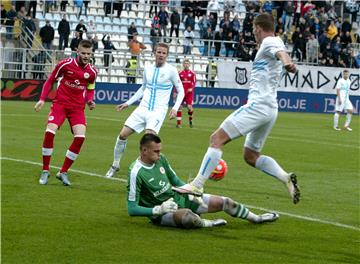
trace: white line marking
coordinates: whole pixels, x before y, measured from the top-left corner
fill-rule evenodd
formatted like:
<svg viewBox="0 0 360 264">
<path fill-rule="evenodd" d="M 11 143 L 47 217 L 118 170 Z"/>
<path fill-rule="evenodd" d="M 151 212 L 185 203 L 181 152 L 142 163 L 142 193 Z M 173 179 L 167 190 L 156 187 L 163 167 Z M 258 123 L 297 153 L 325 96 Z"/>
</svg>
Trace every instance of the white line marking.
<svg viewBox="0 0 360 264">
<path fill-rule="evenodd" d="M 281 215 L 285 215 L 294 218 L 296 218 L 313 222 L 317 222 L 319 223 L 331 225 L 344 228 L 360 231 L 359 227 L 349 225 L 320 219 L 307 216 L 298 215 L 290 213 L 279 211 L 274 210 L 250 205 L 246 205 L 247 207 L 256 209 L 269 212 L 277 212 Z M 87 172 L 79 170 L 76 170 L 70 169 L 70 171 L 86 175 L 93 176 L 106 179 L 123 182 L 126 184 L 127 180 L 119 178 L 108 178 L 104 176 L 94 173 Z M 11 158 L 7 157 L 0 157 L 1 160 L 7 160 L 11 161 L 24 163 L 34 165 L 42 166 L 42 164 L 41 163 L 24 160 Z M 53 168 L 60 169 L 60 167 L 54 166 L 50 166 Z"/>
<path fill-rule="evenodd" d="M 123 182 L 127 182 L 127 180 L 119 178 L 108 178 L 102 175 L 94 173 L 78 170 L 73 169 L 69 169 L 69 171 L 75 172 L 81 174 L 97 177 L 103 178 L 111 180 Z M 9 158 L 10 157 L 0 157 L 2 161 L 3 160 L 8 160 L 18 162 L 26 163 L 28 164 L 42 166 L 42 163 L 34 162 L 25 160 Z M 55 166 L 49 166 L 52 168 L 59 169 L 59 170 L 62 168 Z"/>
</svg>

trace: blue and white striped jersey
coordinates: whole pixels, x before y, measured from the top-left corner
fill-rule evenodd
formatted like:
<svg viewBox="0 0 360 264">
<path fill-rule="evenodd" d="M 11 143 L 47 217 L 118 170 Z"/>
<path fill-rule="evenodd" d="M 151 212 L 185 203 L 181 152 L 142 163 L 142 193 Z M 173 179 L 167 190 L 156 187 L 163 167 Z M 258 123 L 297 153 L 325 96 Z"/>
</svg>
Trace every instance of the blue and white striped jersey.
<svg viewBox="0 0 360 264">
<path fill-rule="evenodd" d="M 283 68 L 282 62 L 276 58 L 276 53 L 280 51 L 286 51 L 285 45 L 282 40 L 278 37 L 266 37 L 262 42 L 256 56 L 252 66 L 250 82 L 249 89 L 248 102 L 257 102 L 268 105 L 271 107 L 277 108 L 277 90 L 280 81 Z"/>
</svg>

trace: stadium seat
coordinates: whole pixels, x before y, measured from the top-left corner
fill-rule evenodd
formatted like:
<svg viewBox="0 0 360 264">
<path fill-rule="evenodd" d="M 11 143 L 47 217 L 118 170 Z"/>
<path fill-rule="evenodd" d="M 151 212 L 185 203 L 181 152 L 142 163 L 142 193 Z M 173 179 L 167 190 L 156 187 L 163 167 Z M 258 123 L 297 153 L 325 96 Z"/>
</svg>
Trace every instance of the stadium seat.
<svg viewBox="0 0 360 264">
<path fill-rule="evenodd" d="M 101 16 L 96 16 L 95 19 L 95 23 L 99 24 L 103 24 L 103 20 Z"/>
<path fill-rule="evenodd" d="M 112 24 L 112 22 L 109 17 L 104 17 L 103 23 L 108 24 Z"/>
</svg>

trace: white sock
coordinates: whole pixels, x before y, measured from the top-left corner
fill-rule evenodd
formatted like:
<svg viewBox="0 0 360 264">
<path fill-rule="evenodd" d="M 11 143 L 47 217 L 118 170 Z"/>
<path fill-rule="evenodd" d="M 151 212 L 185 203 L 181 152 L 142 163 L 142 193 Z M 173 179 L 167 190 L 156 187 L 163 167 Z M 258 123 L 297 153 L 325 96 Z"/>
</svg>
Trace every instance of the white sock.
<svg viewBox="0 0 360 264">
<path fill-rule="evenodd" d="M 120 165 L 120 161 L 126 148 L 127 140 L 121 140 L 118 136 L 117 138 L 114 149 L 114 160 L 112 166 L 119 167 Z"/>
<path fill-rule="evenodd" d="M 334 115 L 334 127 L 338 127 L 339 118 L 339 114 L 336 112 Z"/>
<path fill-rule="evenodd" d="M 250 211 L 249 211 L 247 216 L 246 219 L 251 222 L 256 223 L 260 220 L 260 219 L 259 215 L 255 214 Z"/>
<path fill-rule="evenodd" d="M 222 156 L 222 152 L 220 149 L 209 147 L 204 157 L 201 165 L 197 175 L 195 179 L 192 182 L 193 185 L 198 188 L 203 188 L 203 186 L 213 170 L 215 169 L 219 162 Z"/>
<path fill-rule="evenodd" d="M 347 113 L 346 118 L 345 127 L 349 127 L 351 121 L 352 115 L 352 114 Z"/>
<path fill-rule="evenodd" d="M 274 159 L 270 157 L 265 155 L 261 155 L 256 161 L 255 167 L 260 170 L 271 176 L 275 177 L 284 183 L 288 183 L 288 173 L 286 173 Z"/>
</svg>

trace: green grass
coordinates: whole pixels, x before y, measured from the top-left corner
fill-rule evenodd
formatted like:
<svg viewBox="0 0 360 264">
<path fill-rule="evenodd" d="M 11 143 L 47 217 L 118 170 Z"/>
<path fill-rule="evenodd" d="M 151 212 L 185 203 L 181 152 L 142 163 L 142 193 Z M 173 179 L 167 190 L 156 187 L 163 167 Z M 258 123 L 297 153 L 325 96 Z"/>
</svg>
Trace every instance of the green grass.
<svg viewBox="0 0 360 264">
<path fill-rule="evenodd" d="M 250 206 L 257 214 L 263 211 L 255 208 L 264 208 L 290 214 L 283 214 L 277 222 L 263 225 L 254 225 L 221 213 L 205 216 L 209 218 L 222 217 L 229 221 L 227 226 L 209 229 L 192 230 L 158 227 L 150 224 L 146 218 L 132 218 L 127 215 L 126 200 L 126 184 L 122 181 L 116 181 L 75 172 L 69 172 L 72 187 L 64 187 L 55 179 L 56 169 L 51 170 L 52 175 L 47 186 L 39 186 L 38 179 L 41 169 L 39 165 L 6 159 L 8 158 L 41 163 L 41 146 L 50 103 L 39 113 L 33 112 L 33 102 L 15 102 L 3 101 L 1 108 L 2 158 L 1 162 L 2 214 L 2 263 L 360 263 L 360 222 L 359 159 L 360 125 L 359 116 L 354 116 L 352 123 L 353 133 L 332 130 L 332 115 L 281 113 L 263 151 L 274 158 L 287 170 L 296 172 L 302 191 L 302 201 L 297 205 L 292 204 L 283 185 L 272 178 L 245 164 L 242 158 L 243 137 L 227 145 L 223 157 L 228 163 L 230 173 L 220 182 L 206 182 L 206 192 L 225 195 Z M 163 153 L 167 155 L 173 167 L 184 180 L 195 175 L 207 148 L 210 134 L 231 111 L 219 110 L 196 109 L 194 119 L 195 128 L 191 129 L 184 124 L 183 129 L 175 129 L 175 122 L 166 120 L 160 133 L 163 141 Z M 114 106 L 98 105 L 96 110 L 88 113 L 88 129 L 85 144 L 72 169 L 104 175 L 112 161 L 112 155 L 115 138 L 131 110 L 127 110 L 121 114 L 114 111 Z M 61 167 L 65 152 L 72 140 L 68 123 L 56 134 L 52 165 Z M 127 167 L 138 156 L 138 142 L 141 135 L 135 135 L 130 138 L 118 178 L 126 179 Z M 309 216 L 308 220 L 292 216 Z M 323 222 L 310 221 L 317 218 Z M 336 226 L 337 222 L 347 226 Z"/>
</svg>

